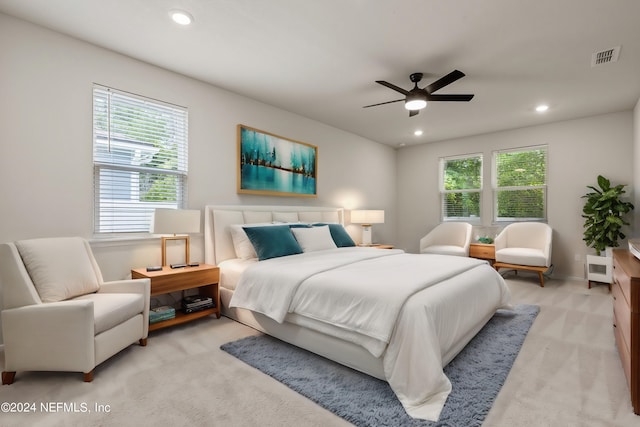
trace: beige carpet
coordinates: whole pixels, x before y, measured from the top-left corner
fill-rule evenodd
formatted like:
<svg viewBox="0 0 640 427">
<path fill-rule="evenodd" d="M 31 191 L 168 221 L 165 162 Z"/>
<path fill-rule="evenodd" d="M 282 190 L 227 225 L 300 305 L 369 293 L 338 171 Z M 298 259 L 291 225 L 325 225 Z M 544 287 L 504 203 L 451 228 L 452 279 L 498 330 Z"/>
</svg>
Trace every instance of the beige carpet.
<svg viewBox="0 0 640 427">
<path fill-rule="evenodd" d="M 214 426 L 348 426 L 348 423 L 219 349 L 219 345 L 256 332 L 225 318 L 208 319 L 153 333 L 147 347 L 132 346 L 96 369 L 94 383 L 82 383 L 81 374 L 67 373 L 18 373 L 14 385 L 0 387 L 0 402 L 36 404 L 34 413 L 1 413 L 1 426 L 127 426 L 131 425 Z M 640 426 L 640 418 L 633 414 L 623 373 L 614 344 L 611 322 L 611 297 L 605 285 L 588 290 L 585 282 L 550 280 L 541 289 L 533 276 L 516 277 L 509 274 L 508 279 L 515 303 L 539 304 L 541 308 L 508 378 L 483 426 L 608 426 Z M 59 411 L 46 413 L 43 406 Z M 96 412 L 96 405 L 103 407 L 103 412 Z"/>
</svg>

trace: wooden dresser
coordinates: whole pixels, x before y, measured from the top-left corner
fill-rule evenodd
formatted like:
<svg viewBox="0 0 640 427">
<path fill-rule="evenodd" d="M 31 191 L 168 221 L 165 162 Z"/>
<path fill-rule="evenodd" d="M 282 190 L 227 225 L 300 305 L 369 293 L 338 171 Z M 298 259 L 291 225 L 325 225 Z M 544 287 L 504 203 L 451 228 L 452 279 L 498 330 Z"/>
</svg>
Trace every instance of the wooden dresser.
<svg viewBox="0 0 640 427">
<path fill-rule="evenodd" d="M 633 256 L 628 250 L 616 249 L 613 253 L 613 286 L 612 290 L 614 317 L 614 330 L 616 343 L 630 390 L 631 400 L 635 415 L 640 415 L 640 261 Z"/>
</svg>

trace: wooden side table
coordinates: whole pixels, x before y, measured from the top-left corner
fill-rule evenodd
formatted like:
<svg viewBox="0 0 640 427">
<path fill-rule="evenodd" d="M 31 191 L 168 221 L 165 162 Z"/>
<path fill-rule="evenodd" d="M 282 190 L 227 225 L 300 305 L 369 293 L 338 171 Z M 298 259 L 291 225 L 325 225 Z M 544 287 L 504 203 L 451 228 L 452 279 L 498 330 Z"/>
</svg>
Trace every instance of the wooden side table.
<svg viewBox="0 0 640 427">
<path fill-rule="evenodd" d="M 372 247 L 380 249 L 394 249 L 394 245 L 384 244 L 371 244 L 373 245 L 369 245 L 369 247 Z"/>
<path fill-rule="evenodd" d="M 168 265 L 157 271 L 146 271 L 146 268 L 140 268 L 131 270 L 132 278 L 149 278 L 151 281 L 151 296 L 198 288 L 199 294 L 211 297 L 215 303 L 215 307 L 191 313 L 186 314 L 177 308 L 175 318 L 170 319 L 151 324 L 149 326 L 149 331 L 155 330 L 186 322 L 214 314 L 219 318 L 221 314 L 220 307 L 219 284 L 219 268 L 215 266 L 204 264 L 197 266 L 172 269 Z"/>
<path fill-rule="evenodd" d="M 469 256 L 475 258 L 488 260 L 492 265 L 495 261 L 495 244 L 471 243 L 469 247 Z"/>
</svg>

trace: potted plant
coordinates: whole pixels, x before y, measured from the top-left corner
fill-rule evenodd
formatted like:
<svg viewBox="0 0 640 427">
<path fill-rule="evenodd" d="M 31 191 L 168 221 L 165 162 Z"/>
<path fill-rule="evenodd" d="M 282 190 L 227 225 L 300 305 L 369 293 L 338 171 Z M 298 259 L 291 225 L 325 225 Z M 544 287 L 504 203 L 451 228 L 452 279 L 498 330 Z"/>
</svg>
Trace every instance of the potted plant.
<svg viewBox="0 0 640 427">
<path fill-rule="evenodd" d="M 586 186 L 592 191 L 583 196 L 586 201 L 583 208 L 584 228 L 583 239 L 589 247 L 593 248 L 598 256 L 607 249 L 619 246 L 618 240 L 627 238 L 622 230 L 623 226 L 629 224 L 623 217 L 634 208 L 633 204 L 622 200 L 625 185 L 620 184 L 612 187 L 609 179 L 599 175 L 597 179 L 599 189 L 594 186 Z M 592 280 L 611 284 L 611 259 L 604 259 L 587 255 L 589 285 Z"/>
<path fill-rule="evenodd" d="M 586 200 L 583 210 L 584 226 L 584 240 L 588 247 L 593 247 L 598 255 L 608 247 L 617 247 L 619 239 L 625 239 L 626 235 L 622 231 L 622 227 L 629 224 L 623 216 L 635 208 L 632 203 L 621 200 L 622 196 L 625 192 L 623 184 L 612 187 L 608 179 L 600 175 L 597 179 L 599 188 L 588 186 L 592 191 L 583 196 Z"/>
</svg>

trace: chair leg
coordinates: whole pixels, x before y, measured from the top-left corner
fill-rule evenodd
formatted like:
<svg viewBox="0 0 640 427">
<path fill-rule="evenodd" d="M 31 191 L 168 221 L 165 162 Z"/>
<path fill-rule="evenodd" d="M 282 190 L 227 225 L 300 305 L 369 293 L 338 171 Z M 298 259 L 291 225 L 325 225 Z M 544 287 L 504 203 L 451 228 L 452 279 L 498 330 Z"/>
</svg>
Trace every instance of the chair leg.
<svg viewBox="0 0 640 427">
<path fill-rule="evenodd" d="M 542 272 L 540 271 L 537 273 L 539 274 L 540 284 L 541 287 L 544 287 L 544 277 Z"/>
<path fill-rule="evenodd" d="M 84 382 L 92 382 L 93 380 L 93 370 L 90 371 L 90 372 L 82 374 L 84 375 Z"/>
<path fill-rule="evenodd" d="M 14 381 L 16 373 L 15 371 L 9 371 L 11 372 L 3 371 L 2 374 L 2 384 L 5 385 L 11 385 Z"/>
<path fill-rule="evenodd" d="M 139 341 L 140 346 L 144 346 L 143 347 L 147 345 L 147 338 L 141 338 Z"/>
</svg>

